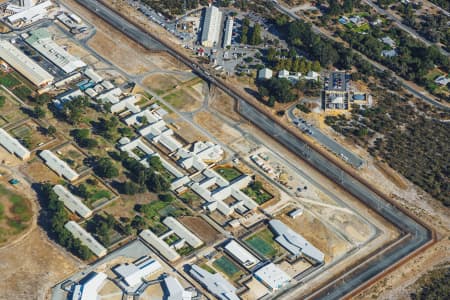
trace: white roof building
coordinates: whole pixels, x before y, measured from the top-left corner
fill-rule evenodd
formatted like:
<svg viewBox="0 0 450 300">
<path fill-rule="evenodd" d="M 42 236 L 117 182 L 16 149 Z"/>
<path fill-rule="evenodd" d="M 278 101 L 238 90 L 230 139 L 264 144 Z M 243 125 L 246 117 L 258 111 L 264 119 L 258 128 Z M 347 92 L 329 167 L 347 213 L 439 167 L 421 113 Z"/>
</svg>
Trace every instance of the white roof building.
<svg viewBox="0 0 450 300">
<path fill-rule="evenodd" d="M 119 102 L 120 101 L 120 97 L 122 94 L 122 90 L 119 88 L 115 88 L 110 90 L 109 90 L 97 96 L 96 99 L 104 103 L 108 103 L 115 104 Z"/>
<path fill-rule="evenodd" d="M 222 20 L 222 12 L 217 7 L 213 6 L 208 6 L 210 7 L 206 8 L 205 17 L 202 30 L 201 40 L 201 44 L 205 47 L 213 47 L 219 43 L 219 39 L 220 35 Z"/>
<path fill-rule="evenodd" d="M 102 77 L 91 68 L 87 68 L 86 70 L 85 68 L 84 74 L 91 80 L 96 83 L 103 81 L 103 77 Z"/>
<path fill-rule="evenodd" d="M 80 283 L 75 286 L 72 292 L 71 300 L 93 300 L 98 299 L 98 294 L 105 282 L 107 278 L 106 274 L 102 272 L 98 273 L 92 272 L 83 279 L 83 283 Z"/>
<path fill-rule="evenodd" d="M 258 79 L 271 79 L 273 75 L 273 71 L 271 69 L 267 68 L 263 68 L 258 71 Z"/>
<path fill-rule="evenodd" d="M 79 176 L 79 174 L 72 169 L 67 163 L 63 161 L 52 152 L 49 150 L 42 150 L 39 155 L 45 162 L 47 166 L 60 176 L 62 176 L 70 181 L 72 181 L 76 180 Z"/>
<path fill-rule="evenodd" d="M 234 20 L 233 17 L 228 17 L 226 21 L 225 29 L 224 33 L 223 42 L 223 47 L 226 48 L 227 46 L 231 46 L 232 36 Z"/>
<path fill-rule="evenodd" d="M 301 73 L 297 72 L 290 72 L 286 70 L 280 70 L 278 74 L 278 78 L 283 78 L 287 79 L 292 82 L 296 82 L 300 79 L 301 75 Z"/>
<path fill-rule="evenodd" d="M 221 146 L 208 141 L 207 142 L 197 141 L 192 145 L 190 149 L 182 148 L 178 149 L 176 156 L 179 157 L 177 162 L 181 167 L 187 170 L 193 168 L 198 171 L 202 171 L 208 167 L 207 162 L 216 162 L 222 159 L 224 152 Z"/>
<path fill-rule="evenodd" d="M 17 139 L 13 138 L 10 134 L 5 131 L 4 129 L 0 128 L 0 145 L 4 147 L 7 151 L 13 154 L 14 154 L 23 160 L 28 159 L 30 156 L 30 151 L 20 143 Z"/>
<path fill-rule="evenodd" d="M 304 79 L 309 80 L 313 80 L 317 81 L 318 80 L 320 75 L 318 75 L 320 74 L 314 71 L 308 71 L 307 75 L 304 76 Z"/>
<path fill-rule="evenodd" d="M 117 103 L 113 104 L 110 109 L 111 114 L 112 113 L 118 113 L 123 111 L 126 110 L 130 111 L 132 113 L 136 113 L 140 112 L 140 108 L 136 105 L 134 104 L 139 101 L 138 100 L 134 95 L 131 95 L 124 98 Z"/>
<path fill-rule="evenodd" d="M 224 246 L 224 250 L 228 253 L 237 261 L 242 265 L 248 269 L 250 269 L 256 265 L 260 262 L 258 258 L 257 258 L 241 245 L 236 241 L 237 240 L 232 239 Z"/>
<path fill-rule="evenodd" d="M 157 236 L 152 232 L 147 229 L 142 231 L 139 235 L 142 239 L 153 247 L 162 255 L 168 260 L 171 262 L 175 261 L 180 258 L 180 255 L 164 241 Z"/>
<path fill-rule="evenodd" d="M 391 47 L 391 48 L 395 48 L 396 45 L 395 42 L 391 37 L 387 36 L 385 37 L 384 37 L 380 39 L 381 41 L 382 42 L 387 45 Z"/>
<path fill-rule="evenodd" d="M 194 248 L 197 248 L 203 245 L 203 242 L 196 236 L 183 225 L 174 218 L 169 216 L 170 217 L 166 217 L 163 221 L 163 224 L 170 228 L 173 232 L 187 243 Z"/>
<path fill-rule="evenodd" d="M 236 294 L 236 287 L 226 280 L 222 275 L 218 273 L 212 274 L 196 265 L 192 265 L 190 271 L 189 269 L 189 274 L 203 286 L 212 294 L 220 300 L 239 300 L 239 298 Z"/>
<path fill-rule="evenodd" d="M 107 254 L 107 249 L 100 244 L 93 236 L 80 226 L 80 225 L 73 221 L 68 221 L 64 226 L 67 230 L 71 232 L 74 237 L 79 239 L 83 245 L 87 246 L 93 254 L 94 253 L 97 257 L 101 257 Z"/>
<path fill-rule="evenodd" d="M 25 41 L 44 56 L 65 72 L 70 73 L 78 69 L 86 66 L 86 64 L 80 59 L 70 54 L 55 42 L 52 38 L 51 34 L 44 28 L 41 28 L 30 32 L 30 37 L 26 38 Z"/>
<path fill-rule="evenodd" d="M 63 202 L 66 207 L 72 212 L 76 213 L 80 216 L 84 218 L 88 218 L 92 215 L 92 211 L 85 205 L 84 204 L 80 198 L 74 195 L 62 185 L 56 185 L 53 187 L 53 191 L 58 195 L 59 200 Z"/>
<path fill-rule="evenodd" d="M 311 244 L 299 234 L 294 231 L 282 222 L 278 220 L 272 220 L 268 223 L 271 230 L 278 236 L 274 239 L 289 252 L 296 257 L 303 255 L 317 263 L 324 263 L 324 254 L 319 250 Z"/>
<path fill-rule="evenodd" d="M 14 24 L 18 22 L 30 23 L 35 22 L 47 16 L 48 10 L 49 8 L 53 6 L 52 2 L 50 1 L 45 1 L 29 8 L 24 9 L 19 12 L 7 17 L 8 21 L 12 24 Z M 9 9 L 8 7 L 7 10 Z"/>
<path fill-rule="evenodd" d="M 124 281 L 128 286 L 133 287 L 138 285 L 142 283 L 142 279 L 157 272 L 162 269 L 161 265 L 157 260 L 146 257 L 145 258 L 136 262 L 129 264 L 122 264 L 115 268 L 114 267 L 114 272 L 118 274 L 122 281 Z"/>
<path fill-rule="evenodd" d="M 31 82 L 38 87 L 46 85 L 51 83 L 55 78 L 46 71 L 7 40 L 2 39 L 0 42 L 0 58 L 6 61 L 9 65 L 20 73 Z"/>
<path fill-rule="evenodd" d="M 265 285 L 272 291 L 275 291 L 289 284 L 291 277 L 282 270 L 272 263 L 271 263 L 261 268 L 254 273 L 255 278 L 262 282 Z"/>
<path fill-rule="evenodd" d="M 433 81 L 436 83 L 440 85 L 446 85 L 450 82 L 450 78 L 448 76 L 442 75 L 438 77 Z"/>
<path fill-rule="evenodd" d="M 170 276 L 168 276 L 164 278 L 164 282 L 165 290 L 168 295 L 167 296 L 166 294 L 164 299 L 169 300 L 191 300 L 193 295 L 194 294 L 190 291 L 185 290 L 178 280 L 174 277 Z"/>
</svg>

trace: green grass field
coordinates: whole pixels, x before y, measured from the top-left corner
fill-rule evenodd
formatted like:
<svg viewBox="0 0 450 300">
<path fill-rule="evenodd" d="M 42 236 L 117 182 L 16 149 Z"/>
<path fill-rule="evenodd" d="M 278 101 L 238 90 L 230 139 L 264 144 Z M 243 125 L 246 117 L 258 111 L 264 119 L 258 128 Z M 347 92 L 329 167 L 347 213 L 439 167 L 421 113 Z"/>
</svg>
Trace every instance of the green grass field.
<svg viewBox="0 0 450 300">
<path fill-rule="evenodd" d="M 21 83 L 15 76 L 10 73 L 2 73 L 0 76 L 0 84 L 8 88 L 12 88 L 21 84 Z"/>
<path fill-rule="evenodd" d="M 32 94 L 32 90 L 25 86 L 20 86 L 15 88 L 12 91 L 17 97 L 23 100 L 27 100 L 31 95 Z"/>
<path fill-rule="evenodd" d="M 259 254 L 269 259 L 280 254 L 280 249 L 274 240 L 274 236 L 270 230 L 266 228 L 266 229 L 260 231 L 246 239 L 245 242 L 246 243 Z"/>
<path fill-rule="evenodd" d="M 252 189 L 250 186 L 248 187 L 243 189 L 242 191 L 260 205 L 266 202 L 272 198 L 272 195 L 271 195 L 263 189 L 257 190 Z"/>
<path fill-rule="evenodd" d="M 214 261 L 213 264 L 214 267 L 225 274 L 230 278 L 234 280 L 238 279 L 241 274 L 243 274 L 243 271 L 232 261 L 226 257 L 222 256 Z"/>
<path fill-rule="evenodd" d="M 26 199 L 21 196 L 10 191 L 0 184 L 0 242 L 4 242 L 10 237 L 14 235 L 18 234 L 27 228 L 32 217 L 32 210 L 30 204 Z M 9 207 L 8 211 L 6 211 L 6 207 Z"/>
<path fill-rule="evenodd" d="M 237 178 L 243 174 L 238 170 L 236 168 L 228 167 L 219 167 L 214 170 L 219 174 L 225 179 L 229 181 L 231 181 Z"/>
</svg>

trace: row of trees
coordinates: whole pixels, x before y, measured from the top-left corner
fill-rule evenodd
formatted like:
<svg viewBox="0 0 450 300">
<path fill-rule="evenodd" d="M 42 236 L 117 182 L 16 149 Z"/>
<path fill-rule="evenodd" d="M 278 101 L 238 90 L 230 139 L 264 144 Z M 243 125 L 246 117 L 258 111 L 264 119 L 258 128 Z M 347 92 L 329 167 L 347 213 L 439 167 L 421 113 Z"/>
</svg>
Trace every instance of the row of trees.
<svg viewBox="0 0 450 300">
<path fill-rule="evenodd" d="M 263 57 L 261 57 L 268 66 L 274 70 L 277 71 L 284 69 L 294 72 L 300 72 L 305 75 L 309 71 L 314 71 L 319 72 L 321 69 L 320 62 L 316 60 L 313 62 L 303 57 L 298 56 L 298 55 L 294 48 L 292 48 L 289 50 L 278 50 L 272 47 L 269 47 Z"/>
<path fill-rule="evenodd" d="M 78 145 L 83 148 L 92 149 L 98 146 L 98 142 L 95 138 L 91 138 L 91 134 L 89 129 L 73 129 L 71 133 Z"/>
<path fill-rule="evenodd" d="M 260 24 L 256 23 L 255 23 L 253 27 L 250 26 L 250 20 L 246 17 L 243 21 L 241 35 L 241 44 L 257 45 L 261 44 L 262 40 L 261 35 L 261 28 Z"/>
<path fill-rule="evenodd" d="M 82 244 L 80 240 L 74 237 L 64 226 L 69 220 L 69 217 L 63 203 L 59 200 L 57 195 L 53 190 L 53 185 L 46 183 L 41 186 L 40 193 L 44 200 L 42 204 L 43 210 L 44 208 L 43 216 L 47 222 L 49 234 L 55 241 L 80 258 L 85 260 L 90 258 L 92 254 L 86 246 Z"/>
</svg>

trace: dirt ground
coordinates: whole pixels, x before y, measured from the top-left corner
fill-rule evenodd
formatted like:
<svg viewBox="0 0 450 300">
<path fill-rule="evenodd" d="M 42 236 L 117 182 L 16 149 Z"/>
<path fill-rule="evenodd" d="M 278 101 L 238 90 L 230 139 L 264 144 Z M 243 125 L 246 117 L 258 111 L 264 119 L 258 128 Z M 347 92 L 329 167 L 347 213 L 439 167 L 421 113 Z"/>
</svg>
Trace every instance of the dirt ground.
<svg viewBox="0 0 450 300">
<path fill-rule="evenodd" d="M 351 245 L 328 228 L 319 219 L 315 217 L 308 211 L 304 211 L 303 215 L 300 216 L 295 219 L 290 218 L 285 213 L 277 217 L 288 226 L 300 234 L 313 245 L 325 254 L 325 261 L 329 262 L 344 254 L 351 249 Z"/>
<path fill-rule="evenodd" d="M 47 181 L 56 184 L 60 181 L 60 177 L 44 164 L 41 160 L 36 158 L 34 161 L 28 164 L 24 165 L 21 169 L 22 172 L 26 174 L 34 180 L 32 181 L 38 182 Z"/>
<path fill-rule="evenodd" d="M 199 217 L 184 216 L 184 217 L 179 218 L 179 221 L 184 224 L 184 225 L 201 239 L 205 244 L 209 244 L 214 242 L 220 239 L 221 234 L 208 224 L 206 221 Z"/>
<path fill-rule="evenodd" d="M 0 300 L 7 300 L 16 299 L 18 300 L 33 299 L 46 300 L 51 286 L 60 281 L 76 270 L 79 264 L 76 260 L 48 241 L 44 232 L 39 228 L 35 228 L 24 240 L 8 248 L 0 249 L 0 258 L 1 256 L 0 271 L 3 279 L 0 282 Z"/>
<path fill-rule="evenodd" d="M 240 133 L 223 122 L 216 117 L 212 114 L 208 112 L 201 111 L 194 116 L 194 121 L 201 126 L 207 129 L 211 134 L 215 136 L 225 144 L 230 144 L 234 142 L 241 137 Z"/>
<path fill-rule="evenodd" d="M 208 141 L 207 137 L 200 132 L 191 125 L 188 123 L 184 121 L 178 121 L 174 123 L 176 125 L 178 129 L 176 131 L 177 135 L 181 136 L 188 143 L 192 143 L 198 141 Z"/>
<path fill-rule="evenodd" d="M 152 90 L 158 94 L 162 94 L 180 84 L 180 81 L 178 80 L 173 76 L 165 74 L 160 73 L 156 73 L 148 76 L 144 79 L 142 83 L 147 87 Z"/>
<path fill-rule="evenodd" d="M 236 105 L 236 100 L 235 100 L 226 94 L 221 90 L 217 88 L 213 87 L 210 95 L 209 106 L 215 110 L 225 115 L 229 118 L 234 121 L 239 121 L 243 118 L 235 111 Z"/>
</svg>

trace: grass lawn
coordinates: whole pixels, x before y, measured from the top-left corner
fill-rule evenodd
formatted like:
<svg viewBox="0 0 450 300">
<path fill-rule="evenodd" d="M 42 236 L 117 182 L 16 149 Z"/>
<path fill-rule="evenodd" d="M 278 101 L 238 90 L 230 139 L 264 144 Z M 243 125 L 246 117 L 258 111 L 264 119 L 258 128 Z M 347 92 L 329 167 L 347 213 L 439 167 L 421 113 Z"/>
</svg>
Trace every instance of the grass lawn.
<svg viewBox="0 0 450 300">
<path fill-rule="evenodd" d="M 215 274 L 216 272 L 216 271 L 205 263 L 204 263 L 199 266 L 199 267 L 207 271 L 212 274 Z"/>
<path fill-rule="evenodd" d="M 182 90 L 177 90 L 177 91 L 168 95 L 164 97 L 165 102 L 166 101 L 175 108 L 178 109 L 182 108 L 184 104 L 184 94 Z"/>
<path fill-rule="evenodd" d="M 21 84 L 21 82 L 11 73 L 2 73 L 0 76 L 0 84 L 8 88 L 12 88 Z"/>
<path fill-rule="evenodd" d="M 243 174 L 238 170 L 236 168 L 228 167 L 218 167 L 214 170 L 219 174 L 225 179 L 229 181 L 231 181 L 237 178 Z"/>
<path fill-rule="evenodd" d="M 269 259 L 281 253 L 281 250 L 274 240 L 274 236 L 270 230 L 266 228 L 266 229 L 260 231 L 251 236 L 244 241 L 259 254 Z"/>
<path fill-rule="evenodd" d="M 32 90 L 25 86 L 20 86 L 15 88 L 12 91 L 17 97 L 23 100 L 27 100 L 31 95 L 32 94 Z"/>
<path fill-rule="evenodd" d="M 257 203 L 260 205 L 271 199 L 272 199 L 272 195 L 267 192 L 263 189 L 256 190 L 251 187 L 253 186 L 250 185 L 242 190 L 245 194 L 251 198 Z"/>
<path fill-rule="evenodd" d="M 239 278 L 243 273 L 243 271 L 232 261 L 226 257 L 222 256 L 214 261 L 213 264 L 214 267 L 222 272 L 227 275 L 230 279 L 235 280 L 239 279 Z"/>
<path fill-rule="evenodd" d="M 26 199 L 19 195 L 7 189 L 2 185 L 0 183 L 0 242 L 4 242 L 8 240 L 9 237 L 16 235 L 26 229 L 32 217 L 32 212 L 30 203 Z"/>
<path fill-rule="evenodd" d="M 165 242 L 169 245 L 171 245 L 176 242 L 180 240 L 180 236 L 179 238 L 176 234 L 173 233 L 171 234 L 165 238 L 164 237 L 164 242 Z"/>
<path fill-rule="evenodd" d="M 200 196 L 191 190 L 187 190 L 189 191 L 185 192 L 178 197 L 182 200 L 182 201 L 190 206 L 195 207 L 196 207 L 200 206 L 203 201 Z"/>
<path fill-rule="evenodd" d="M 189 245 L 188 245 L 184 246 L 184 247 L 177 250 L 178 254 L 180 254 L 182 256 L 186 256 L 192 253 L 195 249 Z"/>
</svg>

